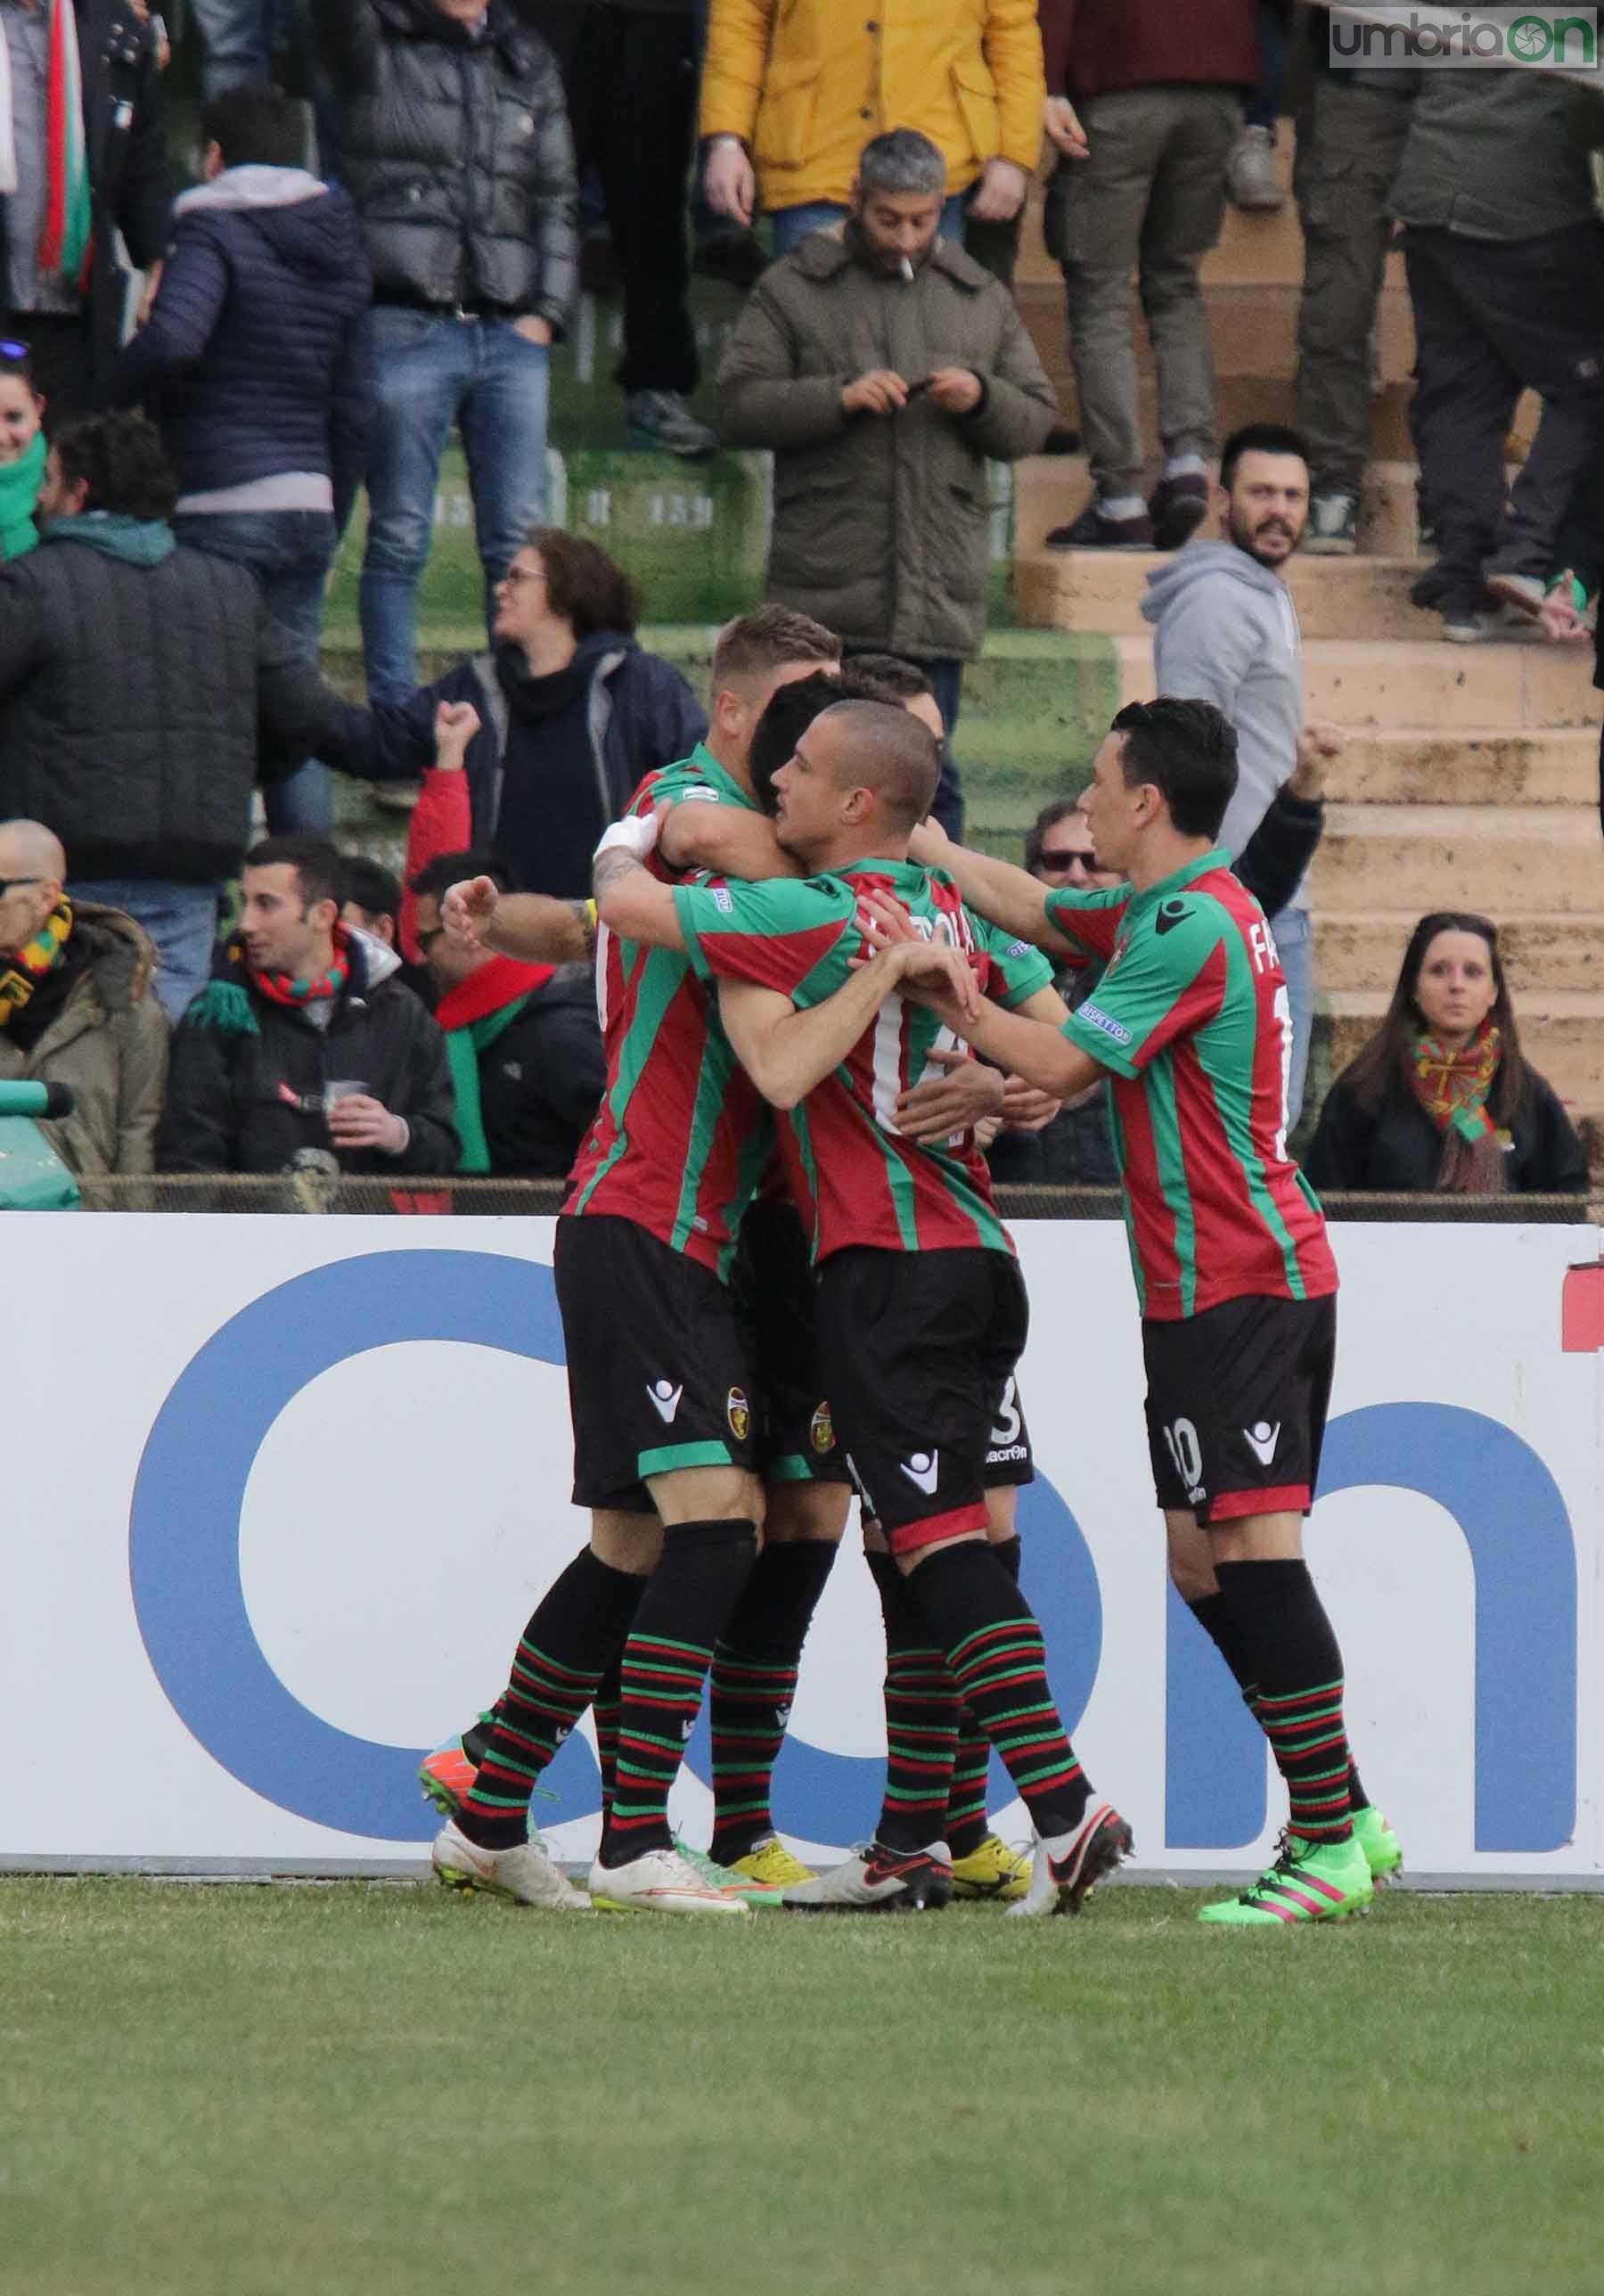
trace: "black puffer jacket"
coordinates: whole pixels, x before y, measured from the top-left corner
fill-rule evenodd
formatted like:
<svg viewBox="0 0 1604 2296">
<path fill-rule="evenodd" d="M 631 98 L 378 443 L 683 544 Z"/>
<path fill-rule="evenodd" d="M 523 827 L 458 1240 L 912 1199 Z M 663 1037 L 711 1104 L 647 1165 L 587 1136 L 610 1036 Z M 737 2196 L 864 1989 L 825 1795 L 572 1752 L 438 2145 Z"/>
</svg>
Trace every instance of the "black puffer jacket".
<svg viewBox="0 0 1604 2296">
<path fill-rule="evenodd" d="M 267 613 L 256 579 L 246 568 L 178 546 L 153 563 L 129 562 L 48 527 L 37 549 L 0 569 L 0 816 L 39 819 L 62 840 L 76 876 L 222 881 L 238 865 L 247 844 L 252 783 L 282 776 L 323 747 L 356 748 L 366 717 L 328 689 Z"/>
<path fill-rule="evenodd" d="M 173 1037 L 166 1107 L 155 1144 L 158 1171 L 270 1173 L 286 1169 L 301 1149 L 331 1150 L 323 1096 L 331 1079 L 356 1080 L 410 1127 L 409 1144 L 398 1157 L 371 1151 L 340 1152 L 340 1169 L 350 1174 L 443 1175 L 454 1171 L 461 1152 L 444 1037 L 413 991 L 396 978 L 400 964 L 394 952 L 364 933 L 351 934 L 349 976 L 324 1030 L 300 1009 L 272 1002 L 255 990 L 237 947 L 220 959 L 216 977 L 192 1000 Z"/>
<path fill-rule="evenodd" d="M 429 0 L 322 0 L 317 13 L 324 56 L 340 99 L 343 180 L 360 212 L 378 302 L 543 317 L 561 334 L 573 298 L 577 275 L 577 194 L 572 147 L 557 67 L 544 42 L 500 0 L 490 0 L 486 31 L 477 39 Z"/>
</svg>

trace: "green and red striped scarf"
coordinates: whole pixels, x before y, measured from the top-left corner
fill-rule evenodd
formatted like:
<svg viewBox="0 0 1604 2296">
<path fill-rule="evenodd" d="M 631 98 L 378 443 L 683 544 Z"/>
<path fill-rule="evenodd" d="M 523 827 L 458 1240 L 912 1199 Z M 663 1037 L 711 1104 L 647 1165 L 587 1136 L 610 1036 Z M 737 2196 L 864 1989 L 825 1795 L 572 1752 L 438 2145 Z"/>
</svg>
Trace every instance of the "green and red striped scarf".
<svg viewBox="0 0 1604 2296">
<path fill-rule="evenodd" d="M 47 190 L 46 210 L 37 258 L 41 274 L 82 288 L 86 284 L 91 251 L 91 204 L 80 57 L 73 0 L 50 0 L 46 126 Z"/>
</svg>

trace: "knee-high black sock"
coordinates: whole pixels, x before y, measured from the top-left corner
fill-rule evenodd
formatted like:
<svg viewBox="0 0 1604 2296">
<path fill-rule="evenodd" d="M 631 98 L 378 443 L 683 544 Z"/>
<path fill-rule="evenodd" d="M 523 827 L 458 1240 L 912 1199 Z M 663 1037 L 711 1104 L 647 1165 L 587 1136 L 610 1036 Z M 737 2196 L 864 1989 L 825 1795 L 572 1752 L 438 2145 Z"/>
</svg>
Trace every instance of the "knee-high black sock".
<svg viewBox="0 0 1604 2296">
<path fill-rule="evenodd" d="M 968 1703 L 960 1704 L 957 1746 L 944 1833 L 954 1860 L 970 1855 L 978 1849 L 988 1834 L 986 1798 L 991 1746 Z M 991 1554 L 1004 1568 L 1016 1586 L 1019 1582 L 1021 1546 L 1016 1535 L 1002 1542 L 991 1542 Z"/>
<path fill-rule="evenodd" d="M 1350 1835 L 1349 1756 L 1343 1719 L 1343 1669 L 1339 1646 L 1306 1566 L 1301 1560 L 1272 1560 L 1218 1564 L 1215 1570 L 1222 1597 L 1229 1606 L 1230 1629 L 1257 1681 L 1256 1712 L 1289 1790 L 1290 1829 L 1306 1841 L 1338 1841 Z"/>
<path fill-rule="evenodd" d="M 700 1708 L 715 1645 L 741 1595 L 756 1553 L 756 1526 L 750 1519 L 718 1519 L 667 1526 L 660 1562 L 648 1583 L 624 1651 L 621 1667 L 622 1695 L 615 1794 L 602 1841 L 602 1863 L 617 1867 L 651 1850 L 672 1847 L 666 1805 Z"/>
<path fill-rule="evenodd" d="M 715 1809 L 711 1849 L 716 1859 L 729 1865 L 774 1830 L 769 1805 L 772 1777 L 794 1700 L 803 1645 L 835 1557 L 834 1542 L 804 1539 L 765 1545 L 713 1654 L 708 1689 Z"/>
<path fill-rule="evenodd" d="M 1216 1645 L 1241 1691 L 1242 1696 L 1256 1721 L 1261 1720 L 1258 1710 L 1259 1686 L 1250 1663 L 1239 1647 L 1239 1638 L 1232 1626 L 1229 1600 L 1223 1594 L 1218 1593 L 1192 1601 L 1187 1605 Z M 1350 1751 L 1347 1784 L 1350 1811 L 1355 1812 L 1370 1806 Z"/>
<path fill-rule="evenodd" d="M 594 1697 L 604 1670 L 622 1645 L 644 1582 L 602 1562 L 586 1546 L 555 1581 L 528 1622 L 515 1655 L 510 1679 L 487 1730 L 483 1757 L 456 1822 L 469 1837 L 487 1848 L 511 1847 L 525 1839 L 529 1800 L 536 1781 Z"/>
<path fill-rule="evenodd" d="M 1092 1792 L 1068 1741 L 1047 1682 L 1043 1634 L 1022 1593 L 985 1543 L 967 1541 L 938 1551 L 919 1564 L 907 1580 L 913 1601 L 937 1647 L 944 1651 L 957 1688 L 1002 1759 L 1040 1833 L 1047 1839 L 1076 1831 Z"/>
<path fill-rule="evenodd" d="M 880 1594 L 887 1646 L 884 1698 L 888 1750 L 886 1790 L 875 1837 L 888 1849 L 910 1852 L 941 1838 L 950 1795 L 957 1740 L 958 1694 L 940 1651 L 934 1646 L 928 1626 L 917 1610 L 903 1576 L 890 1554 L 867 1552 L 864 1557 Z"/>
</svg>

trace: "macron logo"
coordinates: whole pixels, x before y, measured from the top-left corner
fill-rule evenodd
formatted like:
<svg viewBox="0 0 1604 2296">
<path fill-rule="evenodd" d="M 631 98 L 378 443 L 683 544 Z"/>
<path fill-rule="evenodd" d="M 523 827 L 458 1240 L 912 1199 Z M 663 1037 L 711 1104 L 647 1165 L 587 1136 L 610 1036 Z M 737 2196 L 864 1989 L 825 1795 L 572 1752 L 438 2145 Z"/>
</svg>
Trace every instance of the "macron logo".
<svg viewBox="0 0 1604 2296">
<path fill-rule="evenodd" d="M 1262 1466 L 1269 1466 L 1274 1456 L 1281 1431 L 1281 1422 L 1273 1426 L 1262 1421 L 1251 1428 L 1243 1430 L 1244 1437 Z"/>
<path fill-rule="evenodd" d="M 915 1453 L 911 1460 L 900 1464 L 902 1472 L 927 1496 L 934 1496 L 938 1478 L 938 1451 L 928 1453 Z"/>
<path fill-rule="evenodd" d="M 673 1423 L 683 1396 L 683 1384 L 674 1385 L 665 1378 L 648 1386 L 647 1392 L 650 1399 L 659 1417 L 666 1425 Z"/>
</svg>

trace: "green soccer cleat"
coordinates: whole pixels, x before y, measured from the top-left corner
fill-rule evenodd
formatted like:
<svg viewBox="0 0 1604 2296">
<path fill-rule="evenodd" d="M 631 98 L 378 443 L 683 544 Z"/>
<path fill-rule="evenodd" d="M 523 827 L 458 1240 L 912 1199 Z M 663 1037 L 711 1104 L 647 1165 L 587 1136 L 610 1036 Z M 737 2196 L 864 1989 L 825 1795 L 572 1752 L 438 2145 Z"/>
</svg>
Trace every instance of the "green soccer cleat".
<svg viewBox="0 0 1604 2296">
<path fill-rule="evenodd" d="M 1197 1918 L 1213 1925 L 1291 1926 L 1299 1923 L 1345 1919 L 1366 1908 L 1373 1899 L 1374 1889 L 1366 1853 L 1354 1837 L 1337 1842 L 1312 1842 L 1288 1831 L 1283 1833 L 1277 1860 L 1240 1897 L 1204 1906 Z"/>
<path fill-rule="evenodd" d="M 1400 1871 L 1404 1859 L 1400 1838 L 1379 1810 L 1369 1806 L 1352 1813 L 1353 1835 L 1365 1855 L 1373 1883 L 1379 1882 Z"/>
</svg>

